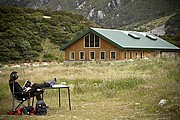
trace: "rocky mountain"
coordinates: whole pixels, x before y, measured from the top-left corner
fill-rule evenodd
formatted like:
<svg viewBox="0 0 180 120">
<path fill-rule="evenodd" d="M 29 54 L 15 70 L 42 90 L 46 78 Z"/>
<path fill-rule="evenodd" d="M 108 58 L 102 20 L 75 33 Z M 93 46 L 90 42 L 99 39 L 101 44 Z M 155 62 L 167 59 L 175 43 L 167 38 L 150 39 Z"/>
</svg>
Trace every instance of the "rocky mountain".
<svg viewBox="0 0 180 120">
<path fill-rule="evenodd" d="M 176 12 L 180 7 L 180 0 L 1 0 L 0 5 L 12 6 L 29 7 L 35 9 L 44 9 L 48 10 L 48 9 L 57 11 L 62 10 L 64 10 L 76 12 L 83 14 L 84 16 L 90 20 L 95 22 L 100 25 L 103 26 L 111 28 L 119 28 L 126 25 L 135 24 L 133 23 L 143 24 L 158 18 L 165 16 L 170 15 Z"/>
</svg>

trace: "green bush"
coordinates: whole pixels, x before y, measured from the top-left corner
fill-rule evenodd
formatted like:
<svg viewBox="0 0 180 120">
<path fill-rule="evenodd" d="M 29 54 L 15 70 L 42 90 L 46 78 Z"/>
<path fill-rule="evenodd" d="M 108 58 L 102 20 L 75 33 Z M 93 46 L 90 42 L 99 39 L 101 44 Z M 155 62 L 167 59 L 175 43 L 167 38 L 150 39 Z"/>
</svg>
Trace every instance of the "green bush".
<svg viewBox="0 0 180 120">
<path fill-rule="evenodd" d="M 52 61 L 56 58 L 51 54 L 48 53 L 44 54 L 44 61 Z"/>
</svg>

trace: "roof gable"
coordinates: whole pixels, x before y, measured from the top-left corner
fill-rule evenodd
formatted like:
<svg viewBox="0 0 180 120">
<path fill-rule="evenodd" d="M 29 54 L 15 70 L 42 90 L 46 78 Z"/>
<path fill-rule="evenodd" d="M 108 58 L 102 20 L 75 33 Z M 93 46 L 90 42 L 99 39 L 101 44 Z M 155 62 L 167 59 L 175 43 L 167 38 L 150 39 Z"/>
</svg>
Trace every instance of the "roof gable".
<svg viewBox="0 0 180 120">
<path fill-rule="evenodd" d="M 62 47 L 61 46 L 61 50 L 63 50 L 65 49 L 72 44 L 90 32 L 93 33 L 101 38 L 106 41 L 120 49 L 153 49 L 170 50 L 179 50 L 179 48 L 158 37 L 156 36 L 147 34 L 143 32 L 127 31 L 118 30 L 112 29 L 92 28 L 87 29 L 89 30 L 84 31 L 84 32 Z"/>
</svg>

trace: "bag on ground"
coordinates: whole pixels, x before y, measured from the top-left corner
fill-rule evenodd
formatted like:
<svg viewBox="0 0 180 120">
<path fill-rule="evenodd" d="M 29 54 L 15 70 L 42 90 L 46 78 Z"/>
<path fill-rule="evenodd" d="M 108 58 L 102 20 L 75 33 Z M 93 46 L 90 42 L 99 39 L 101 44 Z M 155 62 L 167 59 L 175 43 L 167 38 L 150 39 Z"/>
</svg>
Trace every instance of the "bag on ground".
<svg viewBox="0 0 180 120">
<path fill-rule="evenodd" d="M 27 106 L 29 107 L 24 107 L 22 110 L 23 114 L 28 115 L 34 115 L 34 111 L 35 113 L 34 108 L 33 106 Z"/>
<path fill-rule="evenodd" d="M 46 115 L 47 113 L 47 107 L 44 101 L 42 100 L 38 100 L 40 101 L 37 101 L 36 105 L 35 114 L 38 115 Z"/>
</svg>

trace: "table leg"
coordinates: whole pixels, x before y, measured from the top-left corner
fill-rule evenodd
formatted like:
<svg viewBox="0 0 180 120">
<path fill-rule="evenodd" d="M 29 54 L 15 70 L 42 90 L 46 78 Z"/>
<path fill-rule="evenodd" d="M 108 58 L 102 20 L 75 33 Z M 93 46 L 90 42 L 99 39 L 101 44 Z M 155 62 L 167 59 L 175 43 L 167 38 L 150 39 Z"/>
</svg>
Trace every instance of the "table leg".
<svg viewBox="0 0 180 120">
<path fill-rule="evenodd" d="M 60 95 L 60 87 L 59 90 L 59 107 L 61 107 Z"/>
<path fill-rule="evenodd" d="M 69 109 L 71 112 L 71 108 L 70 95 L 70 89 L 68 87 L 68 91 L 69 103 Z"/>
</svg>

